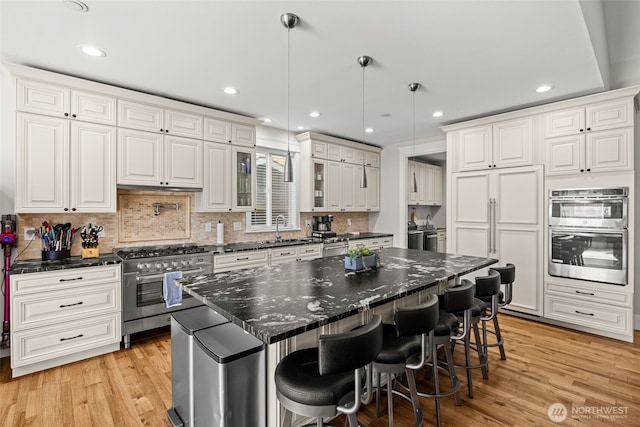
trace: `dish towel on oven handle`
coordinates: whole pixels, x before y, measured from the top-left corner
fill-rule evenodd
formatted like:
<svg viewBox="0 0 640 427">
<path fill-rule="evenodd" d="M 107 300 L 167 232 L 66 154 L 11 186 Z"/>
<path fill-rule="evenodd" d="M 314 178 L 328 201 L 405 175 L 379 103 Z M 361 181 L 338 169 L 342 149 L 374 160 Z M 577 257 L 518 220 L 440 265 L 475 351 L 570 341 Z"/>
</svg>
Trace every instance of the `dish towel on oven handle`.
<svg viewBox="0 0 640 427">
<path fill-rule="evenodd" d="M 182 304 L 182 290 L 178 285 L 174 283 L 174 280 L 179 279 L 183 277 L 182 271 L 172 271 L 164 273 L 163 280 L 163 296 L 167 308 L 178 306 Z"/>
</svg>

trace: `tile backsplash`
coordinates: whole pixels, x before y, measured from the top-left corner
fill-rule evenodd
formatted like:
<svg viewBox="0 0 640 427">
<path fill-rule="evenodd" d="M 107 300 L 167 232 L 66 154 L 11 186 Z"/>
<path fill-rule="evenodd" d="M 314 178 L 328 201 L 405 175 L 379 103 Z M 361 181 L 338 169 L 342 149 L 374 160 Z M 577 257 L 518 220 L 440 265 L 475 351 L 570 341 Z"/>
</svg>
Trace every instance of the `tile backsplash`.
<svg viewBox="0 0 640 427">
<path fill-rule="evenodd" d="M 195 193 L 118 190 L 118 212 L 113 214 L 18 214 L 18 251 L 20 259 L 41 258 L 41 240 L 25 241 L 23 232 L 27 228 L 39 228 L 45 220 L 52 224 L 71 222 L 73 227 L 92 224 L 104 226 L 105 237 L 99 239 L 99 248 L 101 253 L 111 253 L 115 247 L 142 246 L 194 243 L 199 244 L 216 244 L 216 225 L 220 220 L 224 225 L 224 243 L 267 240 L 275 238 L 273 232 L 258 233 L 246 232 L 246 213 L 195 213 Z M 339 234 L 355 231 L 368 232 L 368 212 L 340 212 L 334 214 L 333 231 Z M 300 214 L 300 230 L 280 232 L 283 238 L 296 238 L 310 236 L 312 230 L 305 227 L 305 220 L 312 220 L 314 213 L 305 212 Z M 180 203 L 181 209 L 171 211 L 170 206 L 162 208 L 159 215 L 154 215 L 153 203 Z M 78 236 L 71 250 L 71 256 L 80 255 L 82 247 Z M 240 231 L 234 231 L 233 222 L 240 222 L 242 226 Z M 205 232 L 205 223 L 211 223 L 212 232 Z"/>
</svg>

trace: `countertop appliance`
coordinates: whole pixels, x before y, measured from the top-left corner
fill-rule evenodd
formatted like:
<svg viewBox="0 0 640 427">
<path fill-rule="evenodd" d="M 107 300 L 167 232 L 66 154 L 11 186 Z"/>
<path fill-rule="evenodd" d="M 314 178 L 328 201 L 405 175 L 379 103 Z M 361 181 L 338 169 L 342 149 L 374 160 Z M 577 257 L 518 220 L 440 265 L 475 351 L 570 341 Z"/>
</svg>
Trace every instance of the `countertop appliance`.
<svg viewBox="0 0 640 427">
<path fill-rule="evenodd" d="M 194 307 L 203 303 L 187 294 L 183 292 L 183 305 L 167 308 L 163 296 L 163 281 L 164 273 L 174 271 L 182 271 L 184 277 L 213 273 L 213 255 L 204 248 L 196 245 L 169 245 L 164 246 L 121 248 L 114 249 L 114 253 L 123 260 L 122 265 L 122 283 L 123 331 L 125 348 L 130 347 L 130 334 L 170 325 L 172 317 L 169 313 Z"/>
<path fill-rule="evenodd" d="M 551 276 L 594 281 L 625 286 L 628 282 L 628 195 L 628 186 L 615 188 L 594 188 L 549 190 L 549 248 L 548 271 Z"/>
<path fill-rule="evenodd" d="M 312 228 L 312 237 L 323 238 L 335 237 L 336 233 L 331 230 L 331 225 L 333 221 L 334 215 L 323 215 L 321 216 L 313 216 Z"/>
</svg>

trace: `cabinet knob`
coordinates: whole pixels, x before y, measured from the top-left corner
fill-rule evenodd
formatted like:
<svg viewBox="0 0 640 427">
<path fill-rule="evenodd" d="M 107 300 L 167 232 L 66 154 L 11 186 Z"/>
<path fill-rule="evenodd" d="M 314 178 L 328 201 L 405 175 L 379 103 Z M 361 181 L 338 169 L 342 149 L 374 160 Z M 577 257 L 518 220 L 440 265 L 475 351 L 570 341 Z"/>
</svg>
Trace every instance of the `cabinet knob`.
<svg viewBox="0 0 640 427">
<path fill-rule="evenodd" d="M 69 113 L 64 113 L 64 116 L 67 117 L 69 116 Z"/>
<path fill-rule="evenodd" d="M 165 182 L 165 185 L 169 185 L 169 182 Z"/>
<path fill-rule="evenodd" d="M 492 168 L 492 165 L 488 165 L 489 168 Z"/>
<path fill-rule="evenodd" d="M 584 132 L 584 129 L 581 129 L 578 131 L 583 132 Z"/>
<path fill-rule="evenodd" d="M 584 169 L 580 169 L 580 172 L 583 173 L 584 171 Z"/>
<path fill-rule="evenodd" d="M 72 114 L 72 117 L 75 118 L 77 117 L 76 114 Z"/>
<path fill-rule="evenodd" d="M 588 172 L 589 172 L 592 170 L 589 168 L 585 170 Z"/>
<path fill-rule="evenodd" d="M 160 132 L 164 132 L 164 128 L 163 130 L 161 127 Z"/>
<path fill-rule="evenodd" d="M 70 209 L 74 212 L 76 211 L 76 208 L 74 208 Z"/>
<path fill-rule="evenodd" d="M 587 131 L 590 131 L 591 130 L 590 126 L 588 129 L 587 127 Z"/>
<path fill-rule="evenodd" d="M 170 133 L 169 132 L 168 128 L 167 130 L 165 130 L 166 133 Z"/>
<path fill-rule="evenodd" d="M 66 212 L 67 212 L 70 210 L 67 208 L 62 209 Z"/>
<path fill-rule="evenodd" d="M 495 168 L 496 166 L 494 163 L 493 167 Z"/>
<path fill-rule="evenodd" d="M 160 185 L 163 185 L 164 183 L 165 182 L 160 182 Z"/>
</svg>

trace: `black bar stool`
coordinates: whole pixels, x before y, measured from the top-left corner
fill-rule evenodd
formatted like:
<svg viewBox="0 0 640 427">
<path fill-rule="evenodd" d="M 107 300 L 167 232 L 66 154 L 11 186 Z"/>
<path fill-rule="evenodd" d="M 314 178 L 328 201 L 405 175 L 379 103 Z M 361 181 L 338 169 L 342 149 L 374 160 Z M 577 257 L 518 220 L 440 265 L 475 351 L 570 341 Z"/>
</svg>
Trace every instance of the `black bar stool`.
<svg viewBox="0 0 640 427">
<path fill-rule="evenodd" d="M 432 295 L 426 303 L 416 307 L 406 308 L 398 308 L 394 316 L 395 325 L 383 324 L 383 346 L 373 362 L 374 372 L 377 372 L 376 417 L 379 412 L 380 388 L 381 373 L 387 374 L 387 391 L 388 423 L 389 427 L 394 427 L 393 414 L 393 397 L 394 393 L 411 400 L 416 420 L 416 427 L 423 425 L 423 414 L 417 393 L 417 389 L 415 381 L 415 371 L 422 368 L 433 357 L 437 357 L 434 344 L 434 330 L 438 323 L 439 315 L 439 303 L 436 295 Z M 410 393 L 409 397 L 399 391 L 393 389 L 394 376 L 406 373 Z"/>
<path fill-rule="evenodd" d="M 284 425 L 291 426 L 292 412 L 302 415 L 315 418 L 318 427 L 323 426 L 323 418 L 346 414 L 351 427 L 358 427 L 356 415 L 361 403 L 369 403 L 372 399 L 372 391 L 371 364 L 382 347 L 383 333 L 381 317 L 375 314 L 368 324 L 355 330 L 337 334 L 319 336 L 319 347 L 299 350 L 284 357 L 276 367 L 275 378 L 277 398 L 286 410 L 285 414 Z M 367 391 L 364 398 L 362 394 L 363 382 L 361 377 L 364 366 L 366 376 L 365 387 Z"/>
<path fill-rule="evenodd" d="M 498 302 L 498 306 L 502 307 L 511 303 L 512 301 L 512 289 L 515 278 L 515 266 L 508 262 L 505 267 L 493 267 L 490 269 L 499 272 L 501 285 L 505 285 L 505 290 L 499 292 Z M 486 347 L 499 347 L 501 358 L 501 360 L 506 360 L 506 354 L 504 348 L 504 339 L 501 333 L 497 313 L 498 315 L 499 308 L 493 318 L 493 330 L 487 330 L 486 326 L 483 324 L 484 334 L 489 333 L 496 336 L 496 342 L 488 344 L 486 344 Z M 490 302 L 488 297 L 478 297 L 486 302 Z"/>
</svg>

